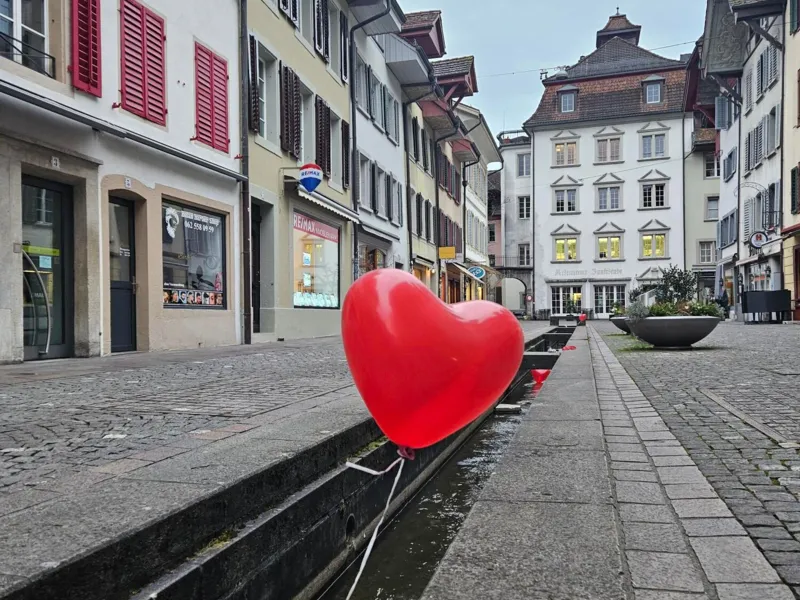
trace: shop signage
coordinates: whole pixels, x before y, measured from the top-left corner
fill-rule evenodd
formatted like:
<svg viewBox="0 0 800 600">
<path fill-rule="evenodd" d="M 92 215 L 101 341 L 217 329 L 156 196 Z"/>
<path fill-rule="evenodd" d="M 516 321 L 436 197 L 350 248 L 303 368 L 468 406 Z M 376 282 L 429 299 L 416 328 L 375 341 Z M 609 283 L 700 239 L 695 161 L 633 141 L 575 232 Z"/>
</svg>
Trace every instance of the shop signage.
<svg viewBox="0 0 800 600">
<path fill-rule="evenodd" d="M 337 243 L 339 242 L 339 230 L 336 228 L 308 217 L 300 213 L 295 212 L 293 215 L 293 225 L 294 229 L 310 234 L 314 235 L 325 240 Z"/>
<path fill-rule="evenodd" d="M 469 272 L 474 276 L 479 279 L 483 279 L 485 277 L 486 273 L 485 269 L 481 267 L 477 266 L 473 266 L 468 269 Z"/>
<path fill-rule="evenodd" d="M 316 189 L 322 180 L 322 171 L 320 167 L 312 162 L 301 167 L 300 174 L 300 183 L 307 192 L 311 193 L 316 190 Z"/>
<path fill-rule="evenodd" d="M 449 247 L 439 247 L 439 259 L 455 259 L 456 255 L 456 249 L 453 245 Z"/>
<path fill-rule="evenodd" d="M 584 269 L 580 270 L 564 269 L 556 269 L 554 273 L 554 277 L 559 278 L 578 278 L 591 277 L 604 277 L 619 276 L 623 275 L 623 269 L 619 268 L 594 268 L 590 270 Z"/>
<path fill-rule="evenodd" d="M 769 242 L 768 237 L 766 233 L 762 231 L 757 231 L 752 234 L 750 238 L 749 243 L 753 248 L 760 249 Z"/>
</svg>

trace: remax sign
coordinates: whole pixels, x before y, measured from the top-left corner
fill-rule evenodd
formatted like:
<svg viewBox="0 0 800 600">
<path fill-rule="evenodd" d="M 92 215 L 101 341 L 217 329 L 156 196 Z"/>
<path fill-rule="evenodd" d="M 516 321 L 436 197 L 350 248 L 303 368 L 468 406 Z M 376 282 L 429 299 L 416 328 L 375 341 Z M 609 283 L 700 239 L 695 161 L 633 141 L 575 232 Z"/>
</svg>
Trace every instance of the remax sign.
<svg viewBox="0 0 800 600">
<path fill-rule="evenodd" d="M 310 193 L 314 192 L 321 182 L 323 177 L 321 167 L 313 163 L 312 163 L 301 166 L 299 182 L 306 191 Z"/>
</svg>

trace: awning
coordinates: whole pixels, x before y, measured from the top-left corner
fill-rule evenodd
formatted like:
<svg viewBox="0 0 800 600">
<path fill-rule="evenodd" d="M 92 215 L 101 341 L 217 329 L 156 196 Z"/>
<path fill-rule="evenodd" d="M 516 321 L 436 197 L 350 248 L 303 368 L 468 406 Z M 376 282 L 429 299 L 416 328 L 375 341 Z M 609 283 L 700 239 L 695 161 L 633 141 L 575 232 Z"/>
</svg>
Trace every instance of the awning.
<svg viewBox="0 0 800 600">
<path fill-rule="evenodd" d="M 400 241 L 400 236 L 389 232 L 384 231 L 368 225 L 362 222 L 359 227 L 366 233 L 372 236 L 379 238 L 383 240 L 387 243 L 391 245 L 393 241 Z"/>
<path fill-rule="evenodd" d="M 460 271 L 466 275 L 479 283 L 483 284 L 483 281 L 476 277 L 471 273 L 470 274 L 469 270 L 462 266 L 456 263 L 449 263 L 454 266 Z"/>
<path fill-rule="evenodd" d="M 316 192 L 309 193 L 301 189 L 298 185 L 296 189 L 299 196 L 316 204 L 345 219 L 355 223 L 360 223 L 357 213 L 347 207 Z"/>
<path fill-rule="evenodd" d="M 411 261 L 416 264 L 420 264 L 429 268 L 433 269 L 435 266 L 435 262 L 419 255 L 414 255 Z"/>
</svg>

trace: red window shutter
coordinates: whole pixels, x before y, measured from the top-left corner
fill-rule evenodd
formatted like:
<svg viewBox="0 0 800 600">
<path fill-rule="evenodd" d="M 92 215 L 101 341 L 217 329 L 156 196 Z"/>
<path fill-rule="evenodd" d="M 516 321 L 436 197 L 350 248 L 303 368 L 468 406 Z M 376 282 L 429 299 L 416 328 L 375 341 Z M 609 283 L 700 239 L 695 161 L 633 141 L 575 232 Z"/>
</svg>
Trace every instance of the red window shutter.
<svg viewBox="0 0 800 600">
<path fill-rule="evenodd" d="M 227 153 L 229 149 L 228 112 L 228 81 L 227 62 L 200 44 L 196 43 L 195 48 L 196 115 L 196 132 L 195 139 L 216 149 Z"/>
<path fill-rule="evenodd" d="M 166 124 L 165 37 L 163 19 L 134 0 L 121 0 L 121 104 L 122 108 L 151 121 L 162 125 Z"/>
<path fill-rule="evenodd" d="M 100 13 L 100 0 L 72 0 L 72 63 L 70 68 L 72 76 L 72 83 L 75 88 L 98 97 L 102 97 L 101 40 Z"/>
<path fill-rule="evenodd" d="M 199 44 L 195 44 L 195 74 L 196 96 L 196 108 L 195 139 L 200 142 L 212 146 L 213 144 L 213 98 L 212 53 L 207 49 Z"/>
<path fill-rule="evenodd" d="M 342 121 L 341 127 L 342 133 L 342 180 L 344 188 L 348 188 L 350 184 L 350 127 L 348 122 Z"/>
</svg>

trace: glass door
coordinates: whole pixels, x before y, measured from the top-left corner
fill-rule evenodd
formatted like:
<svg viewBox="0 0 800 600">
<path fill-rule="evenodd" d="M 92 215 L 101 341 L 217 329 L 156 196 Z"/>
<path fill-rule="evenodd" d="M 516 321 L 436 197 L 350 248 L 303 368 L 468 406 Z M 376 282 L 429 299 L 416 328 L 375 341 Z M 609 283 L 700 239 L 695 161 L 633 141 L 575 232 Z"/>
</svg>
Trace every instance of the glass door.
<svg viewBox="0 0 800 600">
<path fill-rule="evenodd" d="M 67 357 L 73 355 L 72 262 L 71 247 L 73 239 L 71 189 L 56 183 L 23 176 L 22 185 L 22 239 L 24 360 Z"/>
<path fill-rule="evenodd" d="M 111 197 L 109 204 L 109 249 L 111 344 L 111 352 L 136 351 L 136 304 L 134 210 L 133 202 Z"/>
</svg>

